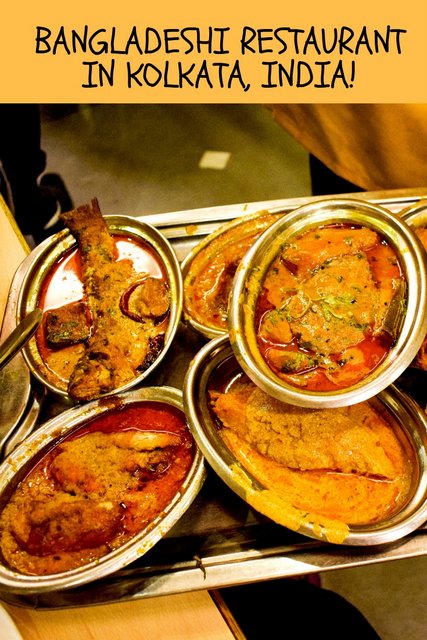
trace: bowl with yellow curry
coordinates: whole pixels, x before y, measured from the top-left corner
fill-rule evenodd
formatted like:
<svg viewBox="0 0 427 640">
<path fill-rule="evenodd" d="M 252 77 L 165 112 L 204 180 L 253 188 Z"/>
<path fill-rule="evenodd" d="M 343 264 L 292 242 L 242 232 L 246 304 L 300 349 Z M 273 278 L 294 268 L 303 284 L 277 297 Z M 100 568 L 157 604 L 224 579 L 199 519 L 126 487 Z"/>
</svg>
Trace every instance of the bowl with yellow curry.
<svg viewBox="0 0 427 640">
<path fill-rule="evenodd" d="M 227 337 L 223 336 L 207 343 L 192 362 L 184 383 L 184 406 L 193 435 L 210 465 L 226 484 L 256 512 L 291 530 L 312 538 L 333 544 L 362 546 L 382 544 L 399 539 L 421 526 L 427 518 L 427 419 L 425 413 L 411 397 L 392 385 L 374 397 L 345 407 L 302 407 L 279 400 L 258 387 L 240 367 Z"/>
</svg>

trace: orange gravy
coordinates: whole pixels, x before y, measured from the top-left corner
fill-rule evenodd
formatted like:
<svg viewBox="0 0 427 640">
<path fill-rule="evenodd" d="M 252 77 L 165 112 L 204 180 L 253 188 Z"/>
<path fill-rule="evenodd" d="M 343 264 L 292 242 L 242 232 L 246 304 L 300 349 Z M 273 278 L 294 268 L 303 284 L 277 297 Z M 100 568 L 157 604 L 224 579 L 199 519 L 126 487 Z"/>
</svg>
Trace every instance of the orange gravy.
<svg viewBox="0 0 427 640">
<path fill-rule="evenodd" d="M 227 331 L 228 302 L 235 272 L 245 253 L 264 230 L 279 218 L 281 214 L 270 214 L 264 213 L 256 216 L 251 220 L 246 220 L 229 229 L 224 224 L 224 231 L 215 237 L 194 257 L 184 281 L 184 308 L 188 316 L 202 325 L 223 331 Z"/>
<path fill-rule="evenodd" d="M 366 402 L 339 409 L 310 409 L 290 406 L 270 397 L 254 385 L 245 374 L 240 373 L 226 363 L 217 370 L 210 384 L 209 391 L 213 419 L 217 425 L 219 434 L 238 462 L 269 491 L 265 495 L 278 495 L 282 512 L 268 516 L 293 529 L 298 528 L 309 514 L 315 514 L 318 522 L 338 522 L 347 525 L 367 525 L 387 519 L 405 503 L 411 490 L 414 468 L 414 454 L 406 436 L 383 406 Z M 285 504 L 289 505 L 289 521 L 282 509 Z M 295 518 L 295 510 L 299 510 L 300 518 Z M 260 503 L 264 492 L 260 492 L 258 497 Z"/>
</svg>

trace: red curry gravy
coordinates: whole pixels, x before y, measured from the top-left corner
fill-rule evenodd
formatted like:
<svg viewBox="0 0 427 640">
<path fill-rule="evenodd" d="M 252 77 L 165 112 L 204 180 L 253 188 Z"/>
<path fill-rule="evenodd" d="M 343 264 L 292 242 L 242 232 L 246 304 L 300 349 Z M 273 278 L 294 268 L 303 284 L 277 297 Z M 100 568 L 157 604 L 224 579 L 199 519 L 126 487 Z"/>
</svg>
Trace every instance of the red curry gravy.
<svg viewBox="0 0 427 640">
<path fill-rule="evenodd" d="M 383 327 L 391 302 L 401 295 L 399 302 L 404 308 L 406 297 L 405 281 L 395 250 L 372 229 L 344 224 L 316 228 L 290 240 L 269 268 L 263 283 L 256 310 L 256 325 L 258 329 L 258 343 L 262 356 L 273 371 L 289 384 L 320 392 L 351 386 L 362 380 L 378 366 L 388 354 L 393 344 L 393 337 Z"/>
<path fill-rule="evenodd" d="M 18 485 L 0 515 L 0 549 L 6 563 L 12 568 L 29 575 L 42 575 L 53 574 L 79 567 L 99 558 L 122 545 L 151 524 L 169 504 L 180 489 L 194 459 L 195 447 L 183 413 L 174 407 L 160 402 L 137 402 L 106 412 L 84 424 L 49 450 Z"/>
</svg>

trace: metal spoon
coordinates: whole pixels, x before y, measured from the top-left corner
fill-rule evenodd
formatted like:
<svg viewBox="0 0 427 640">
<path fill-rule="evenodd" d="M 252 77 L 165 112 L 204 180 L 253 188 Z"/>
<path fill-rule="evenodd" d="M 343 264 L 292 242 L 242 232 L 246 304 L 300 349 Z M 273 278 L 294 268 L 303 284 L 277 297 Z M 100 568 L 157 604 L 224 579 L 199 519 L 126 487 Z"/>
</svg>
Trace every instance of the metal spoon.
<svg viewBox="0 0 427 640">
<path fill-rule="evenodd" d="M 26 343 L 34 334 L 41 322 L 43 314 L 42 310 L 37 308 L 32 311 L 21 321 L 0 346 L 0 370 L 21 350 Z"/>
</svg>

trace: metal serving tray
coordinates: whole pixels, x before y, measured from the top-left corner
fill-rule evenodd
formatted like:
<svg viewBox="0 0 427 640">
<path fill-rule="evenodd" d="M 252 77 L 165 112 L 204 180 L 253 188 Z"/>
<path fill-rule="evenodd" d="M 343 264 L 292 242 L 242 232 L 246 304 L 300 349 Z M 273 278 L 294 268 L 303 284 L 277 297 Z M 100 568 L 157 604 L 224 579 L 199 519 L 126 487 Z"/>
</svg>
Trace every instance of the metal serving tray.
<svg viewBox="0 0 427 640">
<path fill-rule="evenodd" d="M 357 547 L 334 545 L 310 539 L 277 525 L 254 511 L 230 489 L 212 470 L 208 468 L 208 476 L 202 489 L 189 509 L 171 530 L 143 558 L 107 577 L 80 587 L 44 594 L 24 596 L 0 593 L 0 598 L 12 604 L 40 609 L 61 608 L 136 599 L 203 589 L 211 589 L 266 580 L 427 555 L 427 523 L 399 541 L 375 546 Z M 157 227 L 173 245 L 179 260 L 183 259 L 199 240 L 225 222 L 241 215 L 264 209 L 288 212 L 315 199 L 307 197 L 199 209 L 143 216 L 143 220 Z M 181 388 L 190 361 L 207 340 L 181 324 L 161 367 L 146 382 L 151 385 L 166 385 Z M 383 205 L 395 214 L 427 197 L 427 188 L 423 189 L 363 193 L 356 196 Z M 67 408 L 63 401 L 48 394 L 40 403 L 38 415 L 25 425 L 26 413 L 14 430 L 14 443 L 29 430 Z M 424 407 L 427 373 L 408 368 L 396 382 L 396 386 L 408 393 Z M 3 332 L 10 330 L 18 283 L 14 279 L 3 325 Z M 37 386 L 31 381 L 31 395 L 39 397 Z M 5 441 L 5 449 L 11 444 Z"/>
</svg>

